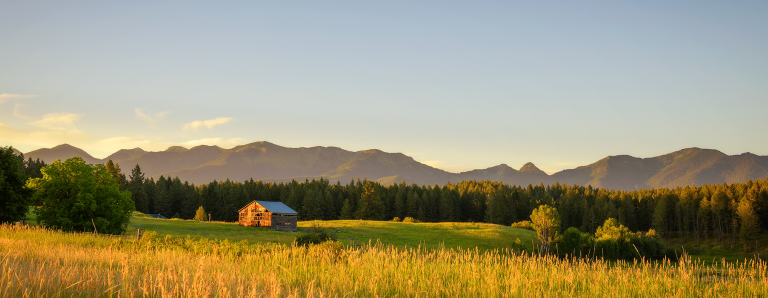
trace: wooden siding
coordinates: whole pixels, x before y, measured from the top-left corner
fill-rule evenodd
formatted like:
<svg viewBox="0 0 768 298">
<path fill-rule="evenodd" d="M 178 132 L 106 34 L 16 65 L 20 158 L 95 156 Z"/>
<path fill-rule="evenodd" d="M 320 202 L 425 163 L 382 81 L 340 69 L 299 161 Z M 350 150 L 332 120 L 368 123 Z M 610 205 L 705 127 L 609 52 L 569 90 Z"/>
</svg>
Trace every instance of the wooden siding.
<svg viewBox="0 0 768 298">
<path fill-rule="evenodd" d="M 239 225 L 243 226 L 258 227 L 269 227 L 275 230 L 290 232 L 297 231 L 297 215 L 293 214 L 283 214 L 271 212 L 256 202 L 253 202 L 241 210 L 239 211 Z"/>
</svg>

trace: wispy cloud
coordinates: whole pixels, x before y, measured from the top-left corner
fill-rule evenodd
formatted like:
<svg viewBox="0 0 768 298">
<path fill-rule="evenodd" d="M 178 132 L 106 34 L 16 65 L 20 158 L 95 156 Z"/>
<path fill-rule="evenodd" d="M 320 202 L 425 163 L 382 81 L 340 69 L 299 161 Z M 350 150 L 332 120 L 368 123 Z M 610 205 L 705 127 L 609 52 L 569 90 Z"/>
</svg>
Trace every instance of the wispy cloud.
<svg viewBox="0 0 768 298">
<path fill-rule="evenodd" d="M 244 144 L 247 140 L 240 138 L 223 139 L 219 138 L 208 138 L 174 142 L 165 140 L 161 138 L 152 138 L 141 136 L 133 137 L 123 136 L 107 138 L 103 138 L 73 129 L 60 128 L 56 129 L 43 128 L 19 129 L 0 123 L 0 144 L 7 144 L 26 152 L 41 148 L 48 148 L 65 143 L 81 148 L 96 158 L 104 158 L 121 149 L 129 149 L 139 147 L 148 151 L 162 151 L 172 146 L 183 146 L 189 148 L 201 145 L 214 145 L 224 148 L 230 148 Z M 76 122 L 72 117 L 54 117 L 47 115 L 43 119 L 43 124 L 48 126 Z"/>
<path fill-rule="evenodd" d="M 35 118 L 28 116 L 24 115 L 19 112 L 19 110 L 22 105 L 17 103 L 14 107 L 13 115 L 16 117 L 27 120 L 32 120 Z"/>
<path fill-rule="evenodd" d="M 37 127 L 50 129 L 59 130 L 65 129 L 69 127 L 73 127 L 75 122 L 79 121 L 82 115 L 75 114 L 63 112 L 58 112 L 60 113 L 55 113 L 43 115 L 42 119 L 29 123 L 29 124 Z"/>
<path fill-rule="evenodd" d="M 231 117 L 222 117 L 213 119 L 201 121 L 194 121 L 183 125 L 183 129 L 186 131 L 191 130 L 196 130 L 200 128 L 205 127 L 209 129 L 214 128 L 212 127 L 226 123 L 234 119 Z"/>
<path fill-rule="evenodd" d="M 162 120 L 166 115 L 170 113 L 168 111 L 155 114 L 154 118 L 144 113 L 141 108 L 137 108 L 136 107 L 135 112 L 136 117 L 147 122 L 149 126 L 155 129 L 158 129 L 156 125 L 158 120 Z"/>
<path fill-rule="evenodd" d="M 14 99 L 27 98 L 36 97 L 39 95 L 31 95 L 17 94 L 13 94 L 3 93 L 1 94 L 0 95 L 0 103 L 8 99 Z"/>
</svg>

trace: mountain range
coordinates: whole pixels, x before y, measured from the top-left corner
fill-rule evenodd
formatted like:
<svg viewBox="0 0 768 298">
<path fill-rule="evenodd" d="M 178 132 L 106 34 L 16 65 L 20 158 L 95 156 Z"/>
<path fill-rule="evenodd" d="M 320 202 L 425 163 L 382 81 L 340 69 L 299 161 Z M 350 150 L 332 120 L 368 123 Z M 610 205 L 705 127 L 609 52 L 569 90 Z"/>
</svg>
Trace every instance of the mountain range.
<svg viewBox="0 0 768 298">
<path fill-rule="evenodd" d="M 200 145 L 189 149 L 177 146 L 158 152 L 151 152 L 138 148 L 120 150 L 103 159 L 95 158 L 81 149 L 65 144 L 54 147 L 35 150 L 24 154 L 26 158 L 40 159 L 50 163 L 57 159 L 63 160 L 75 156 L 80 156 L 88 163 L 105 163 L 108 159 L 119 164 L 126 176 L 137 163 L 147 177 L 178 177 L 183 181 L 199 184 L 228 179 L 241 182 L 250 179 L 274 182 L 304 181 L 323 177 L 335 182 L 348 183 L 351 179 L 364 178 L 386 184 L 398 183 L 437 184 L 467 180 L 492 180 L 516 185 L 564 183 L 623 190 L 633 190 L 647 188 L 672 188 L 680 186 L 722 183 L 735 183 L 768 178 L 768 156 L 760 156 L 749 153 L 730 156 L 713 149 L 688 148 L 652 158 L 639 158 L 626 155 L 609 156 L 588 165 L 562 171 L 549 175 L 530 163 L 517 170 L 504 164 L 485 169 L 481 169 L 458 173 L 452 173 L 423 164 L 402 153 L 389 153 L 374 149 L 354 152 L 335 147 L 288 148 L 262 141 L 225 149 L 215 146 Z"/>
</svg>

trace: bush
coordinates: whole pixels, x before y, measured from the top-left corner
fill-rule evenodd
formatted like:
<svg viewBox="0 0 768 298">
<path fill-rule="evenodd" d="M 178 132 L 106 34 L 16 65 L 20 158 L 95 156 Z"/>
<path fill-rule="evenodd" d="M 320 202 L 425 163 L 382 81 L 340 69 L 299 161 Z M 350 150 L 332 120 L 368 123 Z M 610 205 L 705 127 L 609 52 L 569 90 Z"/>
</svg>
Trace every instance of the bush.
<svg viewBox="0 0 768 298">
<path fill-rule="evenodd" d="M 419 223 L 420 221 L 411 217 L 405 217 L 402 221 L 402 222 L 415 223 Z"/>
<path fill-rule="evenodd" d="M 512 222 L 511 227 L 515 228 L 519 228 L 531 230 L 534 230 L 530 221 L 521 221 L 519 222 L 513 223 Z"/>
<path fill-rule="evenodd" d="M 328 241 L 337 241 L 337 236 L 332 230 L 323 228 L 317 226 L 313 226 L 305 231 L 305 234 L 297 236 L 295 240 L 296 244 L 300 246 L 305 246 L 309 244 L 319 244 Z"/>
<path fill-rule="evenodd" d="M 561 257 L 564 257 L 566 254 L 570 256 L 586 256 L 590 254 L 590 250 L 594 247 L 594 239 L 587 233 L 583 233 L 574 227 L 569 227 L 559 239 L 557 243 L 558 250 Z"/>
<path fill-rule="evenodd" d="M 395 217 L 390 221 L 395 222 L 399 222 L 402 220 L 398 217 Z"/>
</svg>

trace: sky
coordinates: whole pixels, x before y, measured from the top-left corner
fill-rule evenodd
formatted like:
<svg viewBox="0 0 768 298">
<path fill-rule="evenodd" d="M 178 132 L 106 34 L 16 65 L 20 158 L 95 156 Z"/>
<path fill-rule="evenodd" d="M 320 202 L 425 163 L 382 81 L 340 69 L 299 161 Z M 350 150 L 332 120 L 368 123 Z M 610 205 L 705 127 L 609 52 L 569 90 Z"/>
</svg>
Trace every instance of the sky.
<svg viewBox="0 0 768 298">
<path fill-rule="evenodd" d="M 768 1 L 236 1 L 216 2 L 178 1 L 0 1 L 0 146 L 12 146 L 24 152 L 69 143 L 101 159 L 118 150 L 137 147 L 157 152 L 172 146 L 216 145 L 226 148 L 263 140 L 287 147 L 334 146 L 353 151 L 371 149 L 404 153 L 423 163 L 452 172 L 491 167 L 502 163 L 517 168 L 530 161 L 549 173 L 592 163 L 609 155 L 656 156 L 691 147 L 716 149 L 730 155 L 748 152 L 768 156 L 768 54 Z"/>
</svg>

